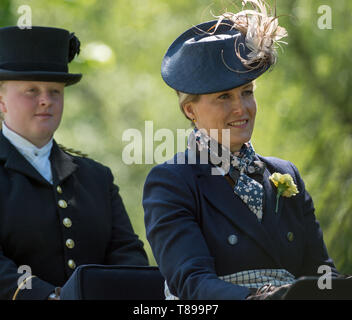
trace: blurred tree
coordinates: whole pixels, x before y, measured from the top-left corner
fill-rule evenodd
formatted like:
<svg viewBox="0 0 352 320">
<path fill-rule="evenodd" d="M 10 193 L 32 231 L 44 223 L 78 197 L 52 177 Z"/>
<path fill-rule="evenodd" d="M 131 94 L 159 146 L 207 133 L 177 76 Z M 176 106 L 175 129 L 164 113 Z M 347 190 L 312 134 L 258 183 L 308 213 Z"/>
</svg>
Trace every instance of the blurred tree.
<svg viewBox="0 0 352 320">
<path fill-rule="evenodd" d="M 329 251 L 339 269 L 346 273 L 352 273 L 352 250 L 348 242 L 352 237 L 352 220 L 351 216 L 352 206 L 352 177 L 351 148 L 352 128 L 351 124 L 352 108 L 352 100 L 349 90 L 352 84 L 351 54 L 352 45 L 349 40 L 352 34 L 349 28 L 349 12 L 352 8 L 351 2 L 326 0 L 318 1 L 280 1 L 280 12 L 295 15 L 286 23 L 289 34 L 289 45 L 282 58 L 279 75 L 285 85 L 283 96 L 284 105 L 277 106 L 283 120 L 277 128 L 275 137 L 277 149 L 274 153 L 281 155 L 283 144 L 284 157 L 298 163 L 315 202 L 317 214 L 322 226 Z M 324 14 L 327 18 L 331 12 L 331 28 L 324 28 Z M 281 134 L 281 139 L 276 139 Z"/>
<path fill-rule="evenodd" d="M 348 11 L 352 9 L 351 2 L 343 1 L 338 2 L 327 1 L 320 3 L 329 5 L 332 9 L 334 25 L 332 30 L 324 30 L 316 34 L 316 49 L 309 54 L 308 50 L 314 50 L 313 46 L 309 47 L 310 41 L 306 46 L 298 36 L 293 40 L 298 52 L 308 57 L 304 63 L 307 68 L 311 66 L 308 70 L 306 81 L 321 99 L 320 114 L 328 108 L 330 116 L 320 129 L 314 144 L 311 161 L 307 162 L 307 169 L 312 168 L 318 161 L 321 173 L 317 183 L 323 191 L 319 205 L 320 218 L 327 230 L 328 246 L 338 266 L 347 273 L 352 271 L 352 251 L 348 240 L 352 238 L 352 219 L 351 215 L 352 209 L 352 164 L 351 160 L 352 116 L 352 99 L 349 90 L 352 84 L 352 70 L 350 66 L 352 59 L 350 53 L 352 48 L 350 32 L 348 26 L 350 20 Z"/>
<path fill-rule="evenodd" d="M 11 0 L 3 0 L 1 1 L 0 10 L 0 18 L 1 26 L 3 26 L 12 25 L 14 22 L 14 17 L 11 13 Z"/>
</svg>

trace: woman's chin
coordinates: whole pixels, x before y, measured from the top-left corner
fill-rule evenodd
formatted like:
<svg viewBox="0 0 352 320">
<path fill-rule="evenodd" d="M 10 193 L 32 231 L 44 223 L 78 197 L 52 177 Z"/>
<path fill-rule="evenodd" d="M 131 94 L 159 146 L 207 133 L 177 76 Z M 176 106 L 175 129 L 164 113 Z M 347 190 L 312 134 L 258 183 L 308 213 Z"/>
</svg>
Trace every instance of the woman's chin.
<svg viewBox="0 0 352 320">
<path fill-rule="evenodd" d="M 232 140 L 231 138 L 230 145 L 230 151 L 233 152 L 239 151 L 243 145 L 244 144 L 249 141 L 251 137 L 250 136 L 243 139 L 238 139 L 238 136 L 236 140 Z"/>
</svg>

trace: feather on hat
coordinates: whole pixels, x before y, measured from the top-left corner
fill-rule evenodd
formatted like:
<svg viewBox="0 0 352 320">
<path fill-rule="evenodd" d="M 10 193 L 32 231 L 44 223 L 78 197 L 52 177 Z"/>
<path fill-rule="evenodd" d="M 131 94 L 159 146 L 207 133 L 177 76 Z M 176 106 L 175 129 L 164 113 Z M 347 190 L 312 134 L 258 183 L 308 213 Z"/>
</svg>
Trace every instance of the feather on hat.
<svg viewBox="0 0 352 320">
<path fill-rule="evenodd" d="M 245 43 L 247 47 L 251 51 L 248 55 L 246 59 L 241 56 L 235 44 L 235 50 L 236 54 L 243 64 L 245 66 L 249 69 L 260 68 L 264 65 L 269 63 L 271 66 L 275 64 L 277 60 L 277 49 L 283 44 L 288 44 L 280 39 L 288 36 L 286 29 L 278 25 L 278 16 L 276 16 L 276 5 L 274 16 L 272 13 L 267 4 L 261 0 L 242 0 L 243 7 L 250 3 L 253 7 L 253 10 L 243 10 L 237 13 L 226 12 L 219 16 L 215 16 L 218 20 L 214 30 L 214 34 L 221 23 L 222 25 L 224 20 L 232 21 L 231 29 L 238 29 L 245 37 Z"/>
</svg>

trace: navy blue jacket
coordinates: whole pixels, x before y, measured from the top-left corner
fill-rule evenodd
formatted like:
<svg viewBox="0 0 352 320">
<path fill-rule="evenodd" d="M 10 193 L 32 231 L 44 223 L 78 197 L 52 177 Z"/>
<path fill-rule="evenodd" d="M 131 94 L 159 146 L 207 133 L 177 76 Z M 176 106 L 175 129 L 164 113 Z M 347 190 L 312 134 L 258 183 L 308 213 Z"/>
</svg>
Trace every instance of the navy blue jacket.
<svg viewBox="0 0 352 320">
<path fill-rule="evenodd" d="M 76 267 L 83 264 L 118 264 L 147 265 L 148 261 L 142 243 L 134 232 L 120 196 L 118 187 L 113 183 L 113 176 L 110 169 L 90 159 L 71 155 L 65 152 L 54 142 L 50 157 L 54 182 L 53 186 L 47 182 L 0 132 L 0 299 L 12 299 L 18 287 L 18 279 L 24 275 L 17 269 L 24 265 L 29 266 L 35 278 L 32 278 L 32 289 L 19 290 L 16 299 L 46 299 L 56 286 L 63 286 Z M 73 239 L 74 245 L 67 246 L 67 239 Z M 66 201 L 67 207 L 58 205 L 60 200 Z M 67 217 L 71 223 L 67 225 Z"/>
<path fill-rule="evenodd" d="M 329 265 L 337 273 L 333 262 L 328 255 L 319 224 L 316 220 L 313 203 L 295 166 L 290 162 L 275 158 L 257 156 L 259 160 L 264 161 L 266 165 L 263 182 L 265 193 L 264 212 L 262 222 L 258 222 L 256 217 L 233 191 L 227 180 L 223 176 L 211 175 L 211 164 L 187 164 L 188 155 L 186 150 L 186 164 L 174 164 L 166 163 L 158 165 L 151 170 L 145 182 L 143 200 L 145 215 L 146 234 L 161 272 L 165 278 L 172 293 L 182 299 L 243 299 L 250 294 L 249 289 L 220 280 L 218 276 L 226 275 L 245 270 L 272 268 L 284 268 L 296 277 L 312 275 L 318 277 L 317 270 L 320 265 Z M 275 214 L 276 196 L 276 188 L 268 178 L 273 172 L 288 173 L 293 177 L 300 193 L 290 198 L 280 197 L 279 210 Z M 237 236 L 237 242 L 229 241 L 232 235 Z"/>
</svg>

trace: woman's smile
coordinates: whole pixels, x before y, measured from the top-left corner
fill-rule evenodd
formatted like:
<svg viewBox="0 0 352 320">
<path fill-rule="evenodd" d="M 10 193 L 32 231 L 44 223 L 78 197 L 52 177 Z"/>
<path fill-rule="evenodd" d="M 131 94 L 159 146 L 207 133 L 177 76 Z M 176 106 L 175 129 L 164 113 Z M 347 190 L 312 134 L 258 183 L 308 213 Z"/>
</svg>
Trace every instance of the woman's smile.
<svg viewBox="0 0 352 320">
<path fill-rule="evenodd" d="M 235 128 L 240 128 L 238 129 L 246 128 L 248 124 L 249 120 L 248 119 L 244 119 L 244 120 L 233 121 L 233 122 L 228 123 L 228 126 Z"/>
</svg>

